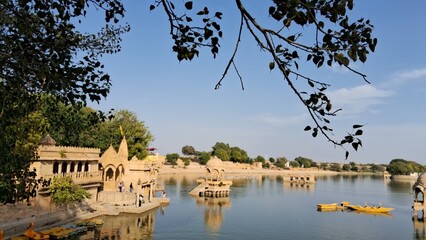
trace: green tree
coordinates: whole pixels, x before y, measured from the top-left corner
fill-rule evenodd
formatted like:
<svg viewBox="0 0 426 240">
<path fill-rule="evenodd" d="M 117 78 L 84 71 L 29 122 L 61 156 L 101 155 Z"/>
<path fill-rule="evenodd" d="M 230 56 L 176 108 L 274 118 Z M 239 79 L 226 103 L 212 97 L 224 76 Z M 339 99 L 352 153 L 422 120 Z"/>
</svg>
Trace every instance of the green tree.
<svg viewBox="0 0 426 240">
<path fill-rule="evenodd" d="M 270 161 L 273 165 L 274 164 L 276 160 L 274 159 L 276 158 L 270 157 L 269 159 L 269 163 Z"/>
<path fill-rule="evenodd" d="M 211 156 L 211 152 L 198 152 L 197 155 L 198 162 L 202 165 L 205 165 L 210 159 L 212 155 Z"/>
<path fill-rule="evenodd" d="M 345 164 L 342 166 L 342 170 L 345 171 L 350 171 L 351 169 L 351 165 L 349 164 Z"/>
<path fill-rule="evenodd" d="M 288 161 L 286 157 L 278 157 L 276 161 L 275 165 L 280 168 L 285 168 L 285 165 Z"/>
<path fill-rule="evenodd" d="M 69 205 L 73 203 L 80 202 L 87 198 L 91 198 L 91 194 L 82 188 L 80 185 L 73 183 L 71 177 L 60 177 L 58 178 L 54 178 L 50 187 L 50 189 L 52 200 L 56 205 L 65 206 Z"/>
<path fill-rule="evenodd" d="M 216 156 L 222 160 L 223 161 L 229 161 L 231 157 L 231 149 L 229 145 L 222 142 L 218 142 L 212 147 L 213 149 L 212 155 Z"/>
<path fill-rule="evenodd" d="M 387 169 L 385 167 L 379 164 L 371 164 L 370 168 L 372 172 L 376 173 L 377 172 L 383 172 Z"/>
<path fill-rule="evenodd" d="M 321 163 L 320 165 L 320 169 L 327 170 L 329 169 L 329 167 L 328 163 Z"/>
<path fill-rule="evenodd" d="M 421 173 L 425 172 L 425 167 L 421 165 L 416 162 L 402 159 L 393 159 L 389 164 L 387 167 L 387 170 L 390 174 L 395 175 L 408 175 L 411 173 Z"/>
<path fill-rule="evenodd" d="M 181 160 L 183 160 L 185 168 L 190 165 L 190 161 L 191 162 L 189 158 L 184 158 Z"/>
<path fill-rule="evenodd" d="M 124 8 L 119 0 L 85 1 L 46 1 L 30 0 L 26 1 L 8 0 L 1 0 L 0 5 L 0 135 L 0 166 L 0 198 L 2 202 L 13 202 L 28 198 L 33 187 L 35 174 L 28 168 L 31 161 L 35 159 L 34 146 L 37 146 L 41 135 L 50 125 L 42 118 L 32 119 L 39 111 L 38 106 L 40 93 L 49 94 L 61 102 L 78 103 L 83 106 L 87 101 L 98 101 L 108 93 L 111 85 L 111 80 L 108 74 L 103 71 L 104 67 L 100 60 L 102 55 L 113 53 L 120 51 L 121 35 L 130 29 L 127 25 L 122 27 L 117 24 L 124 12 Z M 105 20 L 108 25 L 98 31 L 83 33 L 78 31 L 75 24 L 84 23 L 88 7 L 96 7 L 105 13 Z M 31 119 L 31 126 L 22 124 L 22 119 Z"/>
<path fill-rule="evenodd" d="M 168 162 L 173 166 L 177 165 L 177 161 L 179 158 L 180 157 L 179 154 L 175 153 L 170 153 L 172 154 L 167 154 L 166 157 L 167 162 Z"/>
<path fill-rule="evenodd" d="M 230 160 L 234 162 L 238 162 L 243 163 L 247 162 L 248 158 L 249 158 L 246 151 L 238 147 L 231 147 L 231 153 Z"/>
<path fill-rule="evenodd" d="M 109 120 L 102 122 L 92 128 L 91 133 L 92 139 L 87 139 L 88 145 L 101 148 L 101 151 L 104 151 L 112 144 L 117 150 L 124 135 L 126 138 L 129 150 L 129 158 L 135 156 L 142 161 L 149 153 L 148 149 L 149 145 L 154 139 L 148 128 L 145 125 L 143 121 L 138 120 L 136 114 L 127 110 L 120 110 L 113 113 L 113 117 Z"/>
<path fill-rule="evenodd" d="M 261 156 L 257 156 L 254 160 L 256 162 L 260 162 L 265 163 L 265 158 Z"/>
<path fill-rule="evenodd" d="M 314 161 L 308 158 L 303 157 L 299 157 L 301 156 L 295 158 L 295 161 L 299 162 L 300 166 L 302 166 L 304 168 L 310 168 L 312 166 L 313 162 Z"/>
<path fill-rule="evenodd" d="M 10 121 L 0 127 L 0 167 L 0 203 L 13 203 L 27 199 L 33 195 L 32 190 L 37 187 L 37 181 L 35 181 L 36 174 L 33 169 L 29 169 L 30 160 L 36 158 L 35 151 L 43 134 L 49 126 L 48 120 L 44 117 L 42 113 L 38 112 L 30 112 L 20 117 L 9 118 Z M 0 117 L 0 122 L 3 120 Z"/>
<path fill-rule="evenodd" d="M 192 146 L 187 145 L 183 147 L 182 148 L 182 154 L 187 156 L 191 156 L 195 155 L 195 151 L 196 152 L 194 147 Z"/>
<path fill-rule="evenodd" d="M 342 170 L 340 164 L 336 163 L 332 163 L 330 167 L 330 170 L 333 171 L 340 172 Z"/>
<path fill-rule="evenodd" d="M 67 146 L 84 146 L 86 147 L 93 146 L 94 139 L 94 135 L 91 131 L 91 129 L 101 123 L 104 117 L 104 114 L 89 107 L 85 107 L 78 105 L 65 104 L 57 101 L 58 100 L 50 95 L 39 95 L 38 102 L 37 111 L 40 111 L 46 118 L 50 126 L 46 130 L 56 141 L 58 145 Z M 47 133 L 43 133 L 44 136 Z"/>
<path fill-rule="evenodd" d="M 247 10 L 246 5 L 241 0 L 234 0 L 240 16 L 239 29 L 234 50 L 222 75 L 216 85 L 216 89 L 220 88 L 231 66 L 235 70 L 240 79 L 242 88 L 244 89 L 243 80 L 235 60 L 238 56 L 239 44 L 243 35 L 243 30 L 247 30 L 248 35 L 270 58 L 269 62 L 265 63 L 271 71 L 277 70 L 290 88 L 306 108 L 313 121 L 313 126 L 306 126 L 305 131 L 310 131 L 313 137 L 321 134 L 334 145 L 343 147 L 347 144 L 356 150 L 363 145 L 359 136 L 363 134 L 360 125 L 353 125 L 353 130 L 340 140 L 335 140 L 330 126 L 330 118 L 335 116 L 341 109 L 333 109 L 331 100 L 326 96 L 326 91 L 331 85 L 325 81 L 315 80 L 305 74 L 300 67 L 299 63 L 309 63 L 319 68 L 325 64 L 331 67 L 336 64 L 359 76 L 368 83 L 365 75 L 353 69 L 350 64 L 357 61 L 365 62 L 370 51 L 374 51 L 378 40 L 372 36 L 373 26 L 369 20 L 361 19 L 353 21 L 349 17 L 348 11 L 353 9 L 353 0 L 343 1 L 328 1 L 318 0 L 296 1 L 272 1 L 264 14 L 270 15 L 270 21 L 257 22 L 257 12 Z M 199 47 L 209 47 L 214 58 L 218 53 L 223 32 L 220 23 L 222 16 L 222 12 L 209 11 L 209 7 L 196 5 L 191 1 L 184 1 L 184 8 L 175 8 L 177 1 L 169 0 L 153 0 L 150 11 L 160 7 L 166 12 L 170 25 L 170 34 L 174 42 L 172 49 L 177 55 L 178 60 L 190 60 L 199 55 Z M 312 29 L 314 33 L 305 37 L 301 30 Z M 295 84 L 295 80 L 303 80 L 306 85 Z M 346 159 L 350 153 L 346 149 Z M 177 12 L 181 10 L 185 13 Z"/>
<path fill-rule="evenodd" d="M 300 167 L 300 163 L 296 161 L 290 161 L 290 165 L 291 167 L 296 168 Z"/>
</svg>

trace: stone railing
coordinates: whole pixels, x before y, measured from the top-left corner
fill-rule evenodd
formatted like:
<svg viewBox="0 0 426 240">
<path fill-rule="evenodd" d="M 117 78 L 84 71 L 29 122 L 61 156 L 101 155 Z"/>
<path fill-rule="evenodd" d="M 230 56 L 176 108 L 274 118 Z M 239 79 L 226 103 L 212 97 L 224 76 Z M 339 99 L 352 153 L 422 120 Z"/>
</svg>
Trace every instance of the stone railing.
<svg viewBox="0 0 426 240">
<path fill-rule="evenodd" d="M 71 177 L 74 183 L 82 185 L 83 184 L 95 183 L 99 183 L 102 182 L 102 171 L 97 171 L 95 172 L 80 172 L 66 173 L 62 173 L 47 175 L 43 176 L 44 179 L 52 179 L 56 177 Z"/>
</svg>

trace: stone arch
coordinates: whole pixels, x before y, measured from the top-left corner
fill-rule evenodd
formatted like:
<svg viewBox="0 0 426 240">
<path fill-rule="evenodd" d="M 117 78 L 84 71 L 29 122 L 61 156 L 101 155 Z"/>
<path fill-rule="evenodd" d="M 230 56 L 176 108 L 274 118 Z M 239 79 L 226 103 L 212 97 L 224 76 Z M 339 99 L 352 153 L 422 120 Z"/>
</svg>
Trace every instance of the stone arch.
<svg viewBox="0 0 426 240">
<path fill-rule="evenodd" d="M 53 174 L 57 174 L 59 171 L 59 162 L 55 161 L 53 164 Z"/>
<path fill-rule="evenodd" d="M 112 167 L 108 167 L 105 173 L 105 181 L 113 181 L 114 177 L 114 171 Z"/>
<path fill-rule="evenodd" d="M 75 162 L 71 162 L 70 165 L 70 171 L 71 173 L 75 171 Z"/>
<path fill-rule="evenodd" d="M 420 185 L 418 185 L 414 187 L 414 199 L 415 197 L 414 201 L 416 202 L 420 202 L 423 203 L 424 201 L 424 187 Z"/>
<path fill-rule="evenodd" d="M 77 171 L 78 172 L 82 172 L 82 162 L 78 162 Z"/>
<path fill-rule="evenodd" d="M 66 173 L 67 171 L 67 166 L 68 166 L 67 162 L 63 162 L 61 168 L 61 173 Z"/>
<path fill-rule="evenodd" d="M 88 172 L 89 170 L 89 163 L 86 161 L 84 165 L 84 172 Z"/>
</svg>

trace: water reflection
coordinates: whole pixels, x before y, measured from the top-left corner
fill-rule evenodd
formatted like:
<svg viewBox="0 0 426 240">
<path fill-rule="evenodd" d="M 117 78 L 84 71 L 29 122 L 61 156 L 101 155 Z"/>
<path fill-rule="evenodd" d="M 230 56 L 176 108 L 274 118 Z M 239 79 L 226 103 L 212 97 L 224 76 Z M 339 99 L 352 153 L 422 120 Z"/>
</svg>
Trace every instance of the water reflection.
<svg viewBox="0 0 426 240">
<path fill-rule="evenodd" d="M 153 239 L 154 235 L 155 211 L 151 211 L 144 214 L 121 214 L 117 216 L 101 216 L 97 218 L 100 219 L 105 223 L 101 227 L 79 238 L 80 240 L 97 239 L 102 240 L 117 239 Z"/>
<path fill-rule="evenodd" d="M 284 181 L 283 183 L 283 187 L 286 189 L 294 189 L 299 190 L 314 191 L 315 189 L 315 183 L 298 183 L 288 182 Z"/>
<path fill-rule="evenodd" d="M 425 221 L 421 219 L 413 218 L 414 234 L 414 238 L 412 239 L 418 240 L 422 239 L 426 239 L 426 225 Z"/>
<path fill-rule="evenodd" d="M 204 207 L 204 222 L 207 230 L 211 233 L 218 233 L 222 225 L 223 221 L 223 209 L 226 208 L 230 208 L 231 206 L 231 201 L 229 197 L 225 197 L 223 198 L 196 198 L 196 203 L 198 207 Z"/>
</svg>

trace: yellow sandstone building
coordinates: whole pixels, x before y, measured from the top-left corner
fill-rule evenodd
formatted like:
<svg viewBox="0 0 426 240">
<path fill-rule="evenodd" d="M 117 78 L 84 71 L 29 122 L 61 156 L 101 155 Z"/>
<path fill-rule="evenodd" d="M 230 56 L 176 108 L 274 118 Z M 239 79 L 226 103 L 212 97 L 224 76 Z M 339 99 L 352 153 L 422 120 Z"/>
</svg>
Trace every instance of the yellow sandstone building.
<svg viewBox="0 0 426 240">
<path fill-rule="evenodd" d="M 135 157 L 129 160 L 127 141 L 124 136 L 119 147 L 118 152 L 111 146 L 100 156 L 100 148 L 95 148 L 56 146 L 56 142 L 49 134 L 42 139 L 37 151 L 38 158 L 32 163 L 30 169 L 36 169 L 37 177 L 50 182 L 56 177 L 70 177 L 77 184 L 90 193 L 92 197 L 86 200 L 86 203 L 92 203 L 100 201 L 112 204 L 127 205 L 136 204 L 139 195 L 143 195 L 144 201 L 151 201 L 157 191 L 163 190 L 156 185 L 156 177 L 161 163 L 159 155 L 151 155 L 142 160 L 140 160 Z M 49 188 L 49 183 L 36 189 L 37 197 L 31 200 L 31 205 L 36 206 L 42 209 L 52 209 L 52 205 Z"/>
</svg>

